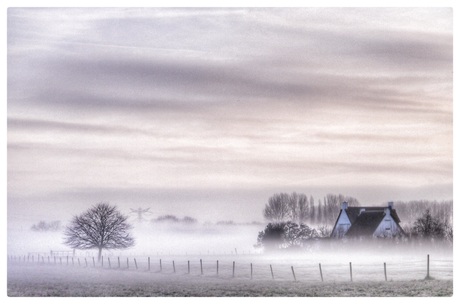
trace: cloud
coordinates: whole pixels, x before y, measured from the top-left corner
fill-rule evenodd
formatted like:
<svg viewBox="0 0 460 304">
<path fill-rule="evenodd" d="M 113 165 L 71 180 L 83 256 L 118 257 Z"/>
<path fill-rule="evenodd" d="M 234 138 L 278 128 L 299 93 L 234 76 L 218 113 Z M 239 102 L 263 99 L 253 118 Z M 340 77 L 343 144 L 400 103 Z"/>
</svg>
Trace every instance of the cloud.
<svg viewBox="0 0 460 304">
<path fill-rule="evenodd" d="M 23 82 L 15 81 L 15 73 L 22 81 L 26 70 L 32 83 L 25 87 L 26 92 L 31 89 L 27 103 L 37 103 L 41 106 L 81 107 L 107 109 L 128 107 L 142 111 L 149 107 L 156 111 L 163 108 L 177 110 L 182 107 L 189 111 L 196 107 L 201 112 L 201 105 L 210 106 L 236 100 L 242 103 L 261 102 L 267 106 L 279 102 L 326 103 L 332 107 L 343 104 L 381 108 L 383 101 L 386 108 L 393 104 L 400 105 L 398 109 L 417 110 L 419 95 L 406 93 L 398 80 L 409 77 L 423 78 L 437 76 L 437 83 L 451 80 L 452 35 L 411 30 L 367 30 L 364 26 L 347 30 L 324 25 L 311 28 L 301 25 L 270 22 L 273 12 L 265 10 L 236 11 L 221 19 L 206 9 L 198 19 L 199 9 L 184 17 L 185 11 L 173 11 L 172 14 L 178 13 L 181 17 L 161 18 L 117 13 L 116 18 L 100 17 L 77 18 L 86 30 L 81 33 L 77 31 L 60 41 L 51 40 L 50 48 L 36 52 L 32 58 L 21 56 L 20 62 L 15 62 L 15 53 L 10 51 L 10 59 L 16 63 L 11 68 L 9 87 L 11 98 L 23 94 Z M 147 15 L 159 16 L 157 10 L 146 10 Z M 381 88 L 382 72 L 386 78 L 386 86 Z M 148 40 L 140 36 L 147 33 L 153 38 Z M 388 84 L 389 73 L 396 82 Z M 405 107 L 409 100 L 417 107 Z M 17 43 L 11 43 L 13 51 Z M 228 25 L 236 25 L 237 30 Z"/>
<path fill-rule="evenodd" d="M 452 10 L 446 9 L 89 9 L 35 9 L 9 8 L 8 13 L 8 186 L 10 197 L 20 196 L 23 187 L 36 198 L 72 189 L 117 187 L 150 189 L 176 188 L 180 191 L 206 186 L 210 189 L 277 189 L 296 187 L 334 188 L 346 182 L 368 196 L 370 191 L 362 191 L 362 181 L 375 187 L 408 187 L 452 183 Z M 442 191 L 447 198 L 453 195 L 443 185 Z M 209 194 L 209 201 L 220 196 Z"/>
</svg>

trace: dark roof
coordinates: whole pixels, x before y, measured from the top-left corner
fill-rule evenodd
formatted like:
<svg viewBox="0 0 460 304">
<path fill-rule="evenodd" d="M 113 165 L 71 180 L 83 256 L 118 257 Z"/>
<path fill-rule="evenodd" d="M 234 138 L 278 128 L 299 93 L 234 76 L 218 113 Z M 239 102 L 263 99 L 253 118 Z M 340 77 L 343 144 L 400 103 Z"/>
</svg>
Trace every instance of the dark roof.
<svg viewBox="0 0 460 304">
<path fill-rule="evenodd" d="M 349 219 L 352 225 L 354 225 L 354 223 L 360 214 L 360 212 L 363 208 L 366 212 L 385 212 L 386 207 L 348 207 L 346 210 Z M 392 208 L 390 213 L 396 223 L 399 223 L 400 221 L 395 209 Z"/>
<path fill-rule="evenodd" d="M 385 212 L 383 210 L 370 210 L 369 212 L 367 208 L 360 214 L 359 214 L 346 234 L 347 237 L 368 236 L 372 236 L 375 231 L 385 216 Z"/>
<path fill-rule="evenodd" d="M 335 223 L 332 230 L 331 235 L 332 236 L 334 232 L 335 227 L 336 229 L 337 223 L 338 221 L 343 210 L 344 209 L 340 209 L 340 211 Z"/>
</svg>

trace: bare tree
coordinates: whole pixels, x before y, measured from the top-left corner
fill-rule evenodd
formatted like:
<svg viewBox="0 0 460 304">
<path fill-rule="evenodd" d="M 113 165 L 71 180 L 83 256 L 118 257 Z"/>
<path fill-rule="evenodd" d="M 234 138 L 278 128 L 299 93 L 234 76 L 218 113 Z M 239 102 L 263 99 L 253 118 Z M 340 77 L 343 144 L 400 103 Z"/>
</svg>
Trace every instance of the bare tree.
<svg viewBox="0 0 460 304">
<path fill-rule="evenodd" d="M 330 237 L 333 229 L 328 226 L 320 226 L 322 227 L 318 227 L 318 229 L 317 229 L 319 237 L 323 238 Z"/>
<path fill-rule="evenodd" d="M 320 198 L 318 201 L 317 211 L 315 212 L 317 213 L 316 218 L 316 223 L 318 224 L 322 224 L 323 219 L 322 217 L 323 213 L 322 208 L 322 203 Z"/>
<path fill-rule="evenodd" d="M 291 216 L 290 212 L 289 203 L 289 195 L 285 193 L 281 193 L 279 194 L 275 194 L 269 198 L 269 202 L 265 206 L 263 213 L 266 220 L 277 222 L 283 221 L 287 219 Z"/>
<path fill-rule="evenodd" d="M 310 195 L 309 210 L 309 212 L 310 224 L 313 225 L 316 223 L 316 215 L 315 204 L 314 199 L 312 195 Z"/>
<path fill-rule="evenodd" d="M 306 195 L 304 194 L 300 194 L 298 198 L 298 220 L 299 224 L 302 224 L 306 222 L 310 214 L 309 203 Z"/>
<path fill-rule="evenodd" d="M 127 216 L 122 215 L 115 206 L 111 206 L 107 203 L 100 203 L 79 216 L 75 216 L 72 220 L 70 224 L 66 227 L 64 243 L 75 249 L 98 249 L 98 261 L 101 259 L 102 249 L 121 249 L 128 248 L 134 245 L 134 238 L 130 236 L 129 231 L 132 227 L 127 221 Z"/>
<path fill-rule="evenodd" d="M 445 234 L 444 228 L 446 227 L 442 223 L 438 218 L 432 216 L 430 210 L 426 208 L 426 210 L 422 217 L 419 218 L 414 222 L 413 229 L 414 234 L 420 237 L 425 238 L 429 238 L 442 239 Z"/>
<path fill-rule="evenodd" d="M 287 196 L 288 202 L 288 206 L 290 210 L 290 220 L 293 222 L 297 222 L 299 218 L 299 195 L 295 192 L 294 191 L 291 195 L 287 194 L 284 194 Z"/>
</svg>

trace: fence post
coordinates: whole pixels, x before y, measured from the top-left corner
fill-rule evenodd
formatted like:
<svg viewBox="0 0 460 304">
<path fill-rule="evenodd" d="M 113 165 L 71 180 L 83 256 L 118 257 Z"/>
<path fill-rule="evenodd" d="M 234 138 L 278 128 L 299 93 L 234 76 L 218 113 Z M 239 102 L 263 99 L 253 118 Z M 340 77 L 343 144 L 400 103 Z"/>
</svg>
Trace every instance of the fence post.
<svg viewBox="0 0 460 304">
<path fill-rule="evenodd" d="M 253 265 L 254 264 L 250 263 L 251 277 L 251 281 L 253 278 Z"/>
<path fill-rule="evenodd" d="M 85 259 L 85 266 L 88 267 L 87 260 L 86 256 Z"/>
<path fill-rule="evenodd" d="M 272 279 L 274 279 L 273 268 L 272 270 L 272 266 L 270 263 L 270 268 Z"/>
<path fill-rule="evenodd" d="M 34 256 L 32 254 L 32 263 L 34 263 Z"/>
<path fill-rule="evenodd" d="M 120 259 L 119 255 L 118 258 L 118 268 L 121 268 Z"/>
<path fill-rule="evenodd" d="M 188 263 L 188 274 L 190 274 L 190 262 L 189 259 L 187 265 Z"/>
<path fill-rule="evenodd" d="M 200 263 L 201 275 L 203 275 L 203 268 L 202 263 L 202 259 L 200 259 Z"/>
<path fill-rule="evenodd" d="M 81 259 L 77 258 L 78 260 L 78 264 L 80 268 L 80 260 Z"/>
<path fill-rule="evenodd" d="M 387 273 L 386 266 L 386 262 L 384 262 L 384 269 L 385 281 L 387 281 Z"/>
<path fill-rule="evenodd" d="M 62 264 L 62 257 L 59 257 L 60 263 L 61 266 Z"/>
<path fill-rule="evenodd" d="M 150 257 L 148 257 L 148 271 L 150 271 Z"/>
<path fill-rule="evenodd" d="M 129 269 L 129 260 L 128 256 L 126 261 L 127 265 L 127 269 Z"/>
<path fill-rule="evenodd" d="M 319 265 L 319 269 L 322 283 L 323 281 L 324 283 L 322 270 L 321 264 L 320 262 Z"/>
<path fill-rule="evenodd" d="M 66 259 L 66 265 L 69 265 L 69 256 L 67 256 Z"/>
<path fill-rule="evenodd" d="M 103 268 L 104 264 L 104 256 L 101 256 L 101 268 Z"/>
<path fill-rule="evenodd" d="M 232 276 L 234 279 L 235 275 L 235 261 L 233 261 L 233 267 Z"/>
<path fill-rule="evenodd" d="M 427 258 L 427 277 L 430 277 L 430 272 L 429 274 L 430 268 L 430 256 L 428 253 Z"/>
<path fill-rule="evenodd" d="M 161 259 L 159 260 L 160 266 L 160 272 L 162 272 L 162 260 Z"/>
<path fill-rule="evenodd" d="M 44 261 L 44 257 L 42 255 L 42 261 L 43 265 L 45 262 Z"/>
<path fill-rule="evenodd" d="M 53 257 L 54 261 L 54 264 L 56 264 L 56 256 Z"/>
<path fill-rule="evenodd" d="M 173 272 L 176 273 L 175 265 L 175 261 L 174 260 L 172 261 L 173 267 Z"/>
<path fill-rule="evenodd" d="M 293 266 L 291 266 L 292 273 L 294 278 L 294 281 L 296 281 L 296 278 Z"/>
<path fill-rule="evenodd" d="M 218 277 L 219 273 L 219 262 L 217 259 L 216 268 L 216 274 Z"/>
<path fill-rule="evenodd" d="M 72 262 L 72 266 L 74 266 L 74 257 L 71 258 Z"/>
<path fill-rule="evenodd" d="M 352 262 L 349 263 L 350 271 L 350 281 L 352 282 L 353 281 L 352 274 Z"/>
<path fill-rule="evenodd" d="M 95 265 L 95 261 L 94 257 L 92 257 L 93 265 L 93 267 L 97 267 Z"/>
<path fill-rule="evenodd" d="M 108 256 L 108 261 L 109 269 L 111 269 L 111 262 L 109 257 Z"/>
<path fill-rule="evenodd" d="M 134 261 L 136 269 L 137 271 L 138 267 L 137 262 L 135 258 L 134 257 Z"/>
<path fill-rule="evenodd" d="M 433 278 L 431 277 L 430 276 L 430 256 L 428 253 L 427 258 L 427 274 L 425 278 L 425 280 L 429 280 Z"/>
</svg>

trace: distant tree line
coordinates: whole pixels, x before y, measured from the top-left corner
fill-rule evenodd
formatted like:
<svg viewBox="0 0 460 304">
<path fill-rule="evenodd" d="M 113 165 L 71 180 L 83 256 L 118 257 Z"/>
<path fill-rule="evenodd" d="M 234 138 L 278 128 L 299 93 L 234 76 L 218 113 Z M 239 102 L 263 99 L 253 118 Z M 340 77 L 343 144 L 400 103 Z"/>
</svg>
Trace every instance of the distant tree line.
<svg viewBox="0 0 460 304">
<path fill-rule="evenodd" d="M 36 231 L 44 232 L 47 231 L 58 231 L 62 229 L 61 222 L 59 221 L 53 221 L 47 222 L 43 221 L 39 221 L 38 223 L 31 226 L 31 230 Z"/>
<path fill-rule="evenodd" d="M 263 211 L 264 218 L 268 222 L 284 222 L 288 221 L 301 224 L 307 223 L 312 226 L 330 226 L 334 224 L 341 206 L 342 202 L 347 201 L 349 206 L 359 206 L 360 204 L 356 198 L 339 194 L 338 195 L 330 194 L 326 195 L 322 200 L 320 198 L 315 204 L 315 200 L 311 194 L 308 199 L 306 194 L 294 192 L 290 194 L 286 193 L 277 193 L 270 197 Z"/>
<path fill-rule="evenodd" d="M 394 202 L 394 206 L 401 220 L 404 230 L 410 231 L 412 224 L 419 218 L 425 215 L 427 209 L 429 211 L 430 215 L 438 220 L 442 223 L 446 225 L 451 225 L 453 220 L 453 201 L 439 201 L 417 200 L 416 200 L 406 202 L 402 201 L 398 201 Z"/>
<path fill-rule="evenodd" d="M 198 223 L 197 219 L 194 218 L 189 216 L 185 216 L 182 218 L 178 218 L 177 216 L 173 215 L 164 215 L 151 220 L 151 222 L 155 224 L 155 223 L 174 224 L 194 224 Z"/>
<path fill-rule="evenodd" d="M 155 219 L 152 219 L 151 222 L 153 224 L 184 224 L 189 225 L 187 224 L 193 225 L 199 223 L 197 219 L 190 216 L 185 216 L 181 218 L 175 215 L 168 214 L 166 215 L 159 216 Z M 246 222 L 236 222 L 232 220 L 221 220 L 213 223 L 209 221 L 203 223 L 202 225 L 207 226 L 215 225 L 220 226 L 235 226 L 254 225 L 261 226 L 264 224 L 258 221 Z"/>
</svg>

